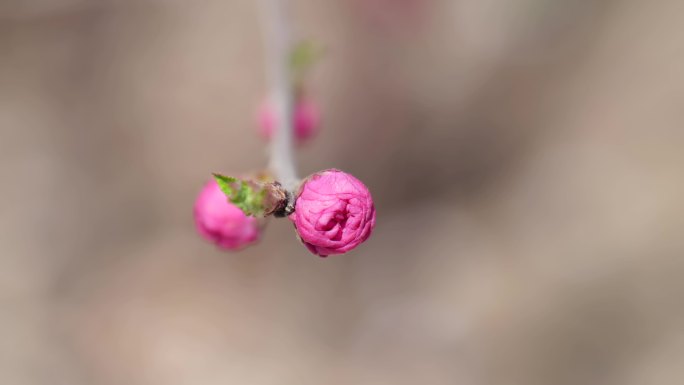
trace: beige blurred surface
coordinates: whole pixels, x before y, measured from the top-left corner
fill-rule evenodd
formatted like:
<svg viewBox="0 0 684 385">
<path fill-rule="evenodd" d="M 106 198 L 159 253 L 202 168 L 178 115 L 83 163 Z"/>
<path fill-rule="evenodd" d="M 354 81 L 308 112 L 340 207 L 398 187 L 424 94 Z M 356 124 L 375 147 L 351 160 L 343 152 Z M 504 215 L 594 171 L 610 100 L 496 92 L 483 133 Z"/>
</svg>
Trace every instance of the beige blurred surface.
<svg viewBox="0 0 684 385">
<path fill-rule="evenodd" d="M 264 94 L 263 59 L 256 7 L 251 1 L 0 0 L 0 333 L 0 383 L 22 385 L 400 384 L 539 385 L 589 384 L 662 385 L 684 381 L 684 45 L 684 7 L 679 1 L 421 0 L 358 0 L 294 1 L 292 13 L 299 35 L 312 37 L 327 47 L 326 57 L 312 75 L 311 92 L 321 106 L 325 125 L 318 139 L 299 154 L 301 174 L 335 166 L 354 174 L 372 189 L 378 212 L 377 230 L 366 244 L 348 255 L 321 259 L 308 254 L 284 220 L 271 223 L 262 243 L 239 254 L 222 253 L 195 235 L 190 211 L 194 198 L 210 171 L 246 171 L 264 165 L 268 155 L 254 131 L 254 111 Z"/>
</svg>

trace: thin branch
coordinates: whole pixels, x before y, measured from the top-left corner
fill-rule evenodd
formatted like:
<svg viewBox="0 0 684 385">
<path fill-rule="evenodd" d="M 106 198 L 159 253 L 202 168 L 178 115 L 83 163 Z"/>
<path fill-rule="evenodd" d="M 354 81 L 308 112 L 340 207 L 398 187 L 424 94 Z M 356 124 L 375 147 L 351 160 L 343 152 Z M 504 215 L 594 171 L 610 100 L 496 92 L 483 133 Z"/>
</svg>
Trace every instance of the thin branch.
<svg viewBox="0 0 684 385">
<path fill-rule="evenodd" d="M 269 168 L 273 172 L 275 177 L 289 192 L 293 193 L 299 182 L 297 174 L 293 146 L 293 121 L 292 117 L 293 103 L 293 89 L 290 77 L 289 58 L 292 47 L 287 14 L 287 0 L 260 0 L 261 25 L 263 32 L 266 66 L 271 95 L 271 102 L 274 108 L 276 125 L 271 143 Z"/>
</svg>

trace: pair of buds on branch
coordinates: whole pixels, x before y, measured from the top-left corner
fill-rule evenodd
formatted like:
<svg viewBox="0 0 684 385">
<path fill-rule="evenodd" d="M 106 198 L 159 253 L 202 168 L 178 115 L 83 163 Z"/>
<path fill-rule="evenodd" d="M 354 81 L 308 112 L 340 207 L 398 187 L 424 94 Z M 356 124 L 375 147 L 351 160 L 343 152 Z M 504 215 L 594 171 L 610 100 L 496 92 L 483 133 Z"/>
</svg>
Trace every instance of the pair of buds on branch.
<svg viewBox="0 0 684 385">
<path fill-rule="evenodd" d="M 214 174 L 214 179 L 205 185 L 195 204 L 194 215 L 199 233 L 223 249 L 237 250 L 258 241 L 266 220 L 257 218 L 286 217 L 293 223 L 300 240 L 312 253 L 323 257 L 335 254 L 343 254 L 357 247 L 369 237 L 375 225 L 376 214 L 371 194 L 364 184 L 351 175 L 336 169 L 329 169 L 311 175 L 302 182 L 296 192 L 287 191 L 277 182 L 263 176 L 246 180 Z"/>
</svg>

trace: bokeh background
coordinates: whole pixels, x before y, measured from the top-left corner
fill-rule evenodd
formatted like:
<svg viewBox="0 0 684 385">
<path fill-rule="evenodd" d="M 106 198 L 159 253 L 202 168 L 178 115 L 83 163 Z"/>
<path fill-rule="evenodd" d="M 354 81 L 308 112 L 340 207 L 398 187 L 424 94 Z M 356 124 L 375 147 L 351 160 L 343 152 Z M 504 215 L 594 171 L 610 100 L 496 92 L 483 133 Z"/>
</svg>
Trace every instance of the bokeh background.
<svg viewBox="0 0 684 385">
<path fill-rule="evenodd" d="M 425 0 L 293 0 L 291 14 L 298 36 L 313 38 L 328 50 L 309 81 L 310 93 L 321 107 L 324 125 L 316 141 L 298 153 L 302 175 L 333 166 L 354 174 L 370 186 L 378 212 L 377 230 L 368 242 L 349 255 L 318 259 L 297 242 L 290 222 L 272 221 L 262 243 L 237 254 L 221 252 L 195 235 L 191 212 L 195 196 L 211 171 L 240 172 L 261 168 L 267 160 L 266 148 L 255 133 L 254 112 L 266 93 L 257 4 L 247 0 L 1 0 L 0 15 L 0 383 L 9 385 L 418 384 L 518 385 L 579 384 L 666 385 L 684 382 L 684 8 L 681 1 Z"/>
</svg>

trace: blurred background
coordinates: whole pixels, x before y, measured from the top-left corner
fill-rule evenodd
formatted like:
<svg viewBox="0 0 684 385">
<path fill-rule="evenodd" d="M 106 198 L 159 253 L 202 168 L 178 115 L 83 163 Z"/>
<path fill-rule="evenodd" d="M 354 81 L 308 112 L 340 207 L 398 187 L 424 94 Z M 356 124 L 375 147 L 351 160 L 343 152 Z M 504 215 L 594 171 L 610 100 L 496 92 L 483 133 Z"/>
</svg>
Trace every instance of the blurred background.
<svg viewBox="0 0 684 385">
<path fill-rule="evenodd" d="M 254 113 L 267 92 L 257 5 L 250 0 L 0 0 L 0 383 L 10 385 L 419 384 L 515 385 L 582 384 L 658 385 L 684 382 L 684 45 L 684 10 L 681 1 L 425 0 L 293 0 L 291 12 L 298 36 L 312 38 L 328 50 L 309 81 L 309 93 L 322 109 L 323 127 L 317 139 L 299 152 L 302 175 L 333 166 L 363 179 L 373 193 L 379 217 L 373 237 L 352 253 L 320 260 L 298 243 L 289 221 L 272 221 L 261 243 L 240 253 L 223 253 L 196 235 L 192 218 L 192 202 L 212 171 L 241 172 L 260 168 L 268 161 L 264 145 L 256 134 Z"/>
</svg>

